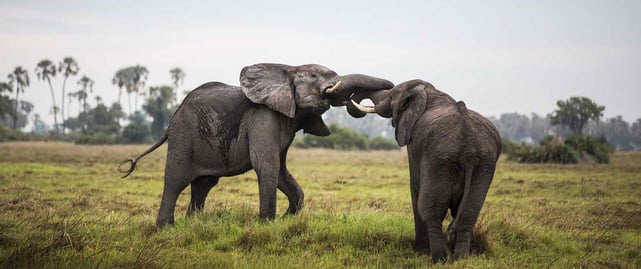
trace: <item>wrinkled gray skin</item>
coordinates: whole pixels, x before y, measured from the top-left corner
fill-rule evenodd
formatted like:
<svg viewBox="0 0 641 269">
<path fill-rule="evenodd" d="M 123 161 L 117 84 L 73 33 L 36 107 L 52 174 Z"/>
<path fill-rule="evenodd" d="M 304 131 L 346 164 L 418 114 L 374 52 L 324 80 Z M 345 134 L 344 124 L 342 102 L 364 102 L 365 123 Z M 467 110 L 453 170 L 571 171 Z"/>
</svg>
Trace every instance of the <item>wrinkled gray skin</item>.
<svg viewBox="0 0 641 269">
<path fill-rule="evenodd" d="M 455 241 L 453 259 L 468 255 L 473 234 L 473 228 L 477 220 L 495 171 L 496 163 L 500 153 L 501 142 L 500 135 L 492 123 L 478 113 L 467 109 L 462 101 L 457 102 L 447 94 L 436 89 L 430 83 L 420 80 L 413 80 L 397 85 L 392 90 L 357 91 L 350 97 L 357 102 L 367 98 L 371 99 L 375 105 L 375 112 L 381 116 L 391 118 L 397 141 L 400 146 L 406 145 L 409 159 L 411 194 L 415 225 L 415 251 L 422 253 L 429 253 L 434 262 L 446 261 L 448 255 L 442 228 L 442 223 L 449 208 L 454 219 L 448 228 L 448 233 Z M 342 91 L 342 97 L 349 96 L 350 92 Z M 365 114 L 349 112 L 357 117 Z"/>
<path fill-rule="evenodd" d="M 289 199 L 288 214 L 294 214 L 303 207 L 304 192 L 286 168 L 287 151 L 297 131 L 303 129 L 305 133 L 321 136 L 328 136 L 330 131 L 319 116 L 329 108 L 329 101 L 321 96 L 323 91 L 334 86 L 341 80 L 351 86 L 350 76 L 338 76 L 334 71 L 319 65 L 290 66 L 279 64 L 256 64 L 242 69 L 240 76 L 241 87 L 232 86 L 217 82 L 206 83 L 190 92 L 171 119 L 165 135 L 145 152 L 133 159 L 124 161 L 120 164 L 131 163 L 130 168 L 122 172 L 127 176 L 134 171 L 138 160 L 167 141 L 168 145 L 163 195 L 157 219 L 157 227 L 174 223 L 174 212 L 178 195 L 191 184 L 191 200 L 188 208 L 187 216 L 202 209 L 209 190 L 218 183 L 220 177 L 238 175 L 253 168 L 258 176 L 260 203 L 260 218 L 273 219 L 276 213 L 276 189 L 282 191 Z M 371 89 L 386 87 L 378 81 L 372 81 Z"/>
</svg>

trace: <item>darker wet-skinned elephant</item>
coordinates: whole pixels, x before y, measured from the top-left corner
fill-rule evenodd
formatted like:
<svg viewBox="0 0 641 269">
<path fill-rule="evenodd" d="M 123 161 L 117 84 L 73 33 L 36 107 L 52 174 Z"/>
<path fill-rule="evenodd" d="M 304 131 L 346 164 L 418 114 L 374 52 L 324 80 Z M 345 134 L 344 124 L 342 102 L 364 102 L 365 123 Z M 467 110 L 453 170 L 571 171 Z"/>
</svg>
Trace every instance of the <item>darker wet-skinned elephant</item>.
<svg viewBox="0 0 641 269">
<path fill-rule="evenodd" d="M 415 251 L 430 254 L 434 262 L 444 261 L 448 257 L 442 223 L 449 209 L 454 217 L 448 229 L 448 233 L 454 241 L 453 259 L 468 255 L 473 234 L 473 228 L 477 220 L 493 177 L 497 160 L 500 153 L 501 141 L 498 131 L 491 122 L 479 114 L 467 108 L 462 101 L 457 102 L 447 94 L 438 90 L 429 83 L 421 80 L 413 80 L 398 85 L 391 89 L 361 90 L 330 89 L 326 93 L 336 99 L 352 100 L 352 116 L 361 117 L 367 112 L 375 112 L 383 117 L 392 118 L 396 139 L 400 146 L 407 145 L 410 173 L 411 196 L 415 225 Z M 359 102 L 364 99 L 371 99 L 375 106 L 371 107 L 360 106 Z"/>
<path fill-rule="evenodd" d="M 171 119 L 166 134 L 140 156 L 122 162 L 120 167 L 129 162 L 130 168 L 121 170 L 125 177 L 134 172 L 138 160 L 164 143 L 168 142 L 163 195 L 157 219 L 157 227 L 173 223 L 175 206 L 178 196 L 187 186 L 191 184 L 191 200 L 187 211 L 188 215 L 203 208 L 205 200 L 211 188 L 217 184 L 220 177 L 238 175 L 253 168 L 258 176 L 260 218 L 273 219 L 276 213 L 276 190 L 280 190 L 287 196 L 289 203 L 287 214 L 294 214 L 302 208 L 304 196 L 302 189 L 286 168 L 287 151 L 297 131 L 302 129 L 306 133 L 325 137 L 330 134 L 320 115 L 330 108 L 330 100 L 322 96 L 322 91 L 339 89 L 341 83 L 371 89 L 394 86 L 389 81 L 373 78 L 364 81 L 360 74 L 355 82 L 351 75 L 340 76 L 328 68 L 318 65 L 291 66 L 280 64 L 257 64 L 243 68 L 240 74 L 240 87 L 214 82 L 203 84 L 188 94 Z"/>
</svg>

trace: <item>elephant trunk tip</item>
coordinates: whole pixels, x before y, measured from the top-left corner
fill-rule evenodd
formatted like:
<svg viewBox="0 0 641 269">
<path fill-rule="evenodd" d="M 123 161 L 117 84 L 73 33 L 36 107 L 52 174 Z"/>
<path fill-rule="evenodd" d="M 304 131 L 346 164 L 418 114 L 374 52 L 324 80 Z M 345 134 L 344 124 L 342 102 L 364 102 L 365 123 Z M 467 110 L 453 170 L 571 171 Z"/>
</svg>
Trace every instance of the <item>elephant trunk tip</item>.
<svg viewBox="0 0 641 269">
<path fill-rule="evenodd" d="M 124 175 L 120 178 L 125 178 L 135 171 L 136 167 L 136 159 L 128 159 L 123 161 L 118 165 L 117 169 L 119 173 L 123 173 Z M 131 163 L 129 169 L 123 169 L 122 166 L 126 163 Z"/>
</svg>

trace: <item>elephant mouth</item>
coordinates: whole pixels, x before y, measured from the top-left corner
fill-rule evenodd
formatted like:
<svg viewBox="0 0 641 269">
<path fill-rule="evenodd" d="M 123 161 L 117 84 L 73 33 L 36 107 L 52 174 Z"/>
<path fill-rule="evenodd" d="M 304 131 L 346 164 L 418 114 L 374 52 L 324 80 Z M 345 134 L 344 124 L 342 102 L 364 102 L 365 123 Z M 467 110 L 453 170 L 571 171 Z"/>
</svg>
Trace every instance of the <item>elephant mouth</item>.
<svg viewBox="0 0 641 269">
<path fill-rule="evenodd" d="M 322 99 L 315 95 L 311 94 L 306 96 L 305 96 L 300 99 L 298 105 L 299 108 L 308 110 L 318 114 L 321 114 L 326 111 L 330 108 L 330 104 L 329 103 L 326 99 Z"/>
<path fill-rule="evenodd" d="M 340 86 L 342 81 L 338 80 L 334 85 L 329 85 L 322 90 L 321 93 L 326 94 L 330 94 L 336 91 Z"/>
</svg>

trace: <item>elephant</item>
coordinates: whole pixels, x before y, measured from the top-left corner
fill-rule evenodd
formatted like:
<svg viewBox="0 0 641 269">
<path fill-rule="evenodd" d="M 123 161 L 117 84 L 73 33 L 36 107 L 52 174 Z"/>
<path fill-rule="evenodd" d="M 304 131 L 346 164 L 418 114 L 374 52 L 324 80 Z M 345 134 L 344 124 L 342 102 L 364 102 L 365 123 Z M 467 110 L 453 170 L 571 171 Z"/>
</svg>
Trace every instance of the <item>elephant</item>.
<svg viewBox="0 0 641 269">
<path fill-rule="evenodd" d="M 418 253 L 430 254 L 434 264 L 449 259 L 442 227 L 442 223 L 449 209 L 454 217 L 446 232 L 455 243 L 453 254 L 454 259 L 468 255 L 473 235 L 473 230 L 492 180 L 501 149 L 501 138 L 495 126 L 488 120 L 476 112 L 468 109 L 463 101 L 457 101 L 428 82 L 421 80 L 412 80 L 397 85 L 391 89 L 383 88 L 376 90 L 360 90 L 330 89 L 325 93 L 336 99 L 345 101 L 349 99 L 356 111 L 348 107 L 349 113 L 355 117 L 361 117 L 368 113 L 376 113 L 383 117 L 392 118 L 392 125 L 395 129 L 395 138 L 400 146 L 407 146 L 409 164 L 411 197 L 415 227 L 415 241 L 414 248 Z M 359 105 L 362 99 L 369 99 L 374 103 L 374 107 Z"/>
<path fill-rule="evenodd" d="M 289 204 L 286 214 L 296 214 L 303 206 L 304 192 L 286 167 L 287 152 L 297 131 L 302 129 L 306 133 L 319 136 L 326 136 L 331 134 L 320 115 L 330 108 L 330 100 L 322 96 L 324 91 L 338 89 L 341 84 L 371 89 L 394 86 L 388 81 L 372 77 L 365 81 L 362 76 L 355 76 L 356 82 L 350 75 L 342 76 L 324 66 L 313 64 L 296 66 L 268 63 L 262 63 L 244 67 L 240 74 L 240 87 L 227 85 L 220 82 L 208 82 L 196 88 L 188 94 L 172 116 L 165 134 L 143 153 L 134 158 L 119 163 L 118 170 L 126 177 L 136 170 L 137 161 L 166 142 L 168 146 L 166 160 L 162 199 L 156 222 L 157 228 L 174 223 L 174 214 L 177 198 L 187 185 L 191 185 L 191 198 L 187 211 L 188 216 L 203 209 L 208 192 L 219 182 L 220 177 L 234 176 L 254 168 L 258 178 L 259 192 L 259 218 L 264 219 L 274 219 L 276 212 L 276 194 L 277 188 L 287 196 Z M 124 164 L 129 164 L 129 169 L 124 168 Z"/>
</svg>

